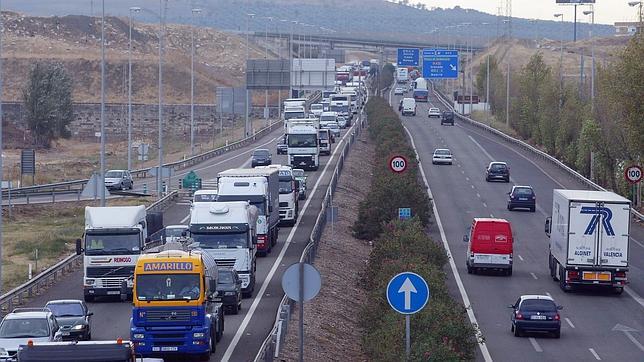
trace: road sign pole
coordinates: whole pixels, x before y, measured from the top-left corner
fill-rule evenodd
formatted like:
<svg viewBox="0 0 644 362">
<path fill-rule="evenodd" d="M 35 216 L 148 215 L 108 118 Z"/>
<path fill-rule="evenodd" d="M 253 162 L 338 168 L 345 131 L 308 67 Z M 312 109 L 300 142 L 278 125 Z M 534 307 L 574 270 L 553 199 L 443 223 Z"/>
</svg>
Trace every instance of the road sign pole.
<svg viewBox="0 0 644 362">
<path fill-rule="evenodd" d="M 411 346 L 410 337 L 410 315 L 406 315 L 405 317 L 406 331 L 406 360 L 409 361 L 410 359 Z"/>
<path fill-rule="evenodd" d="M 299 332 L 300 336 L 299 347 L 299 361 L 302 362 L 304 361 L 304 299 L 304 262 L 300 262 L 299 265 L 299 318 Z"/>
</svg>

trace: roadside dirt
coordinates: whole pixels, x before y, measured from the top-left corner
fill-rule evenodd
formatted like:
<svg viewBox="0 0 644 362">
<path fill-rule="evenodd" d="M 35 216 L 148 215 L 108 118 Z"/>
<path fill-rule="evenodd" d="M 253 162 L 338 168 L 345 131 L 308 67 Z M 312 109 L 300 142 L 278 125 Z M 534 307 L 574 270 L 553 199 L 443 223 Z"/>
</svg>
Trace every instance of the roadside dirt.
<svg viewBox="0 0 644 362">
<path fill-rule="evenodd" d="M 365 131 L 351 150 L 341 175 L 334 199 L 335 204 L 339 210 L 338 220 L 335 224 L 333 234 L 329 223 L 324 229 L 315 265 L 322 275 L 322 289 L 316 298 L 304 305 L 305 353 L 305 361 L 365 361 L 366 357 L 361 348 L 362 331 L 358 320 L 360 309 L 365 301 L 364 291 L 359 287 L 359 278 L 364 271 L 371 248 L 366 242 L 351 237 L 351 227 L 357 217 L 359 204 L 365 197 L 370 187 L 372 171 L 373 146 L 367 142 L 368 138 Z M 289 327 L 289 333 L 286 339 L 280 360 L 285 361 L 294 361 L 298 359 L 299 337 L 298 333 L 299 315 L 296 308 Z"/>
</svg>

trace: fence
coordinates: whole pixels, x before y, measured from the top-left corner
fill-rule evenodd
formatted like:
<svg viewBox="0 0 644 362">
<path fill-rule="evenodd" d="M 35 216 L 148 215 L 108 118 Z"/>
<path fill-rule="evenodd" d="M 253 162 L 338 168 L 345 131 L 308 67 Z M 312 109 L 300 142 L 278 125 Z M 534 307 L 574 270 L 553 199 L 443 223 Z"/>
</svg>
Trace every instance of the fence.
<svg viewBox="0 0 644 362">
<path fill-rule="evenodd" d="M 326 224 L 327 208 L 331 206 L 331 199 L 337 185 L 340 173 L 343 168 L 345 160 L 353 144 L 366 125 L 366 122 L 363 117 L 355 126 L 348 141 L 344 146 L 342 150 L 322 202 L 322 206 L 310 235 L 308 244 L 303 251 L 299 262 L 313 263 L 316 257 L 320 239 L 323 230 Z M 265 340 L 255 358 L 255 362 L 263 361 L 268 362 L 279 356 L 280 349 L 288 331 L 288 325 L 293 310 L 296 303 L 284 295 L 279 306 L 274 326 Z"/>
<path fill-rule="evenodd" d="M 0 315 L 4 316 L 5 314 L 10 312 L 17 306 L 23 304 L 25 300 L 39 294 L 39 292 L 56 283 L 56 281 L 82 264 L 83 259 L 81 255 L 72 254 L 46 270 L 40 273 L 27 282 L 0 296 Z M 147 207 L 147 212 L 156 212 L 163 211 L 169 207 L 176 199 L 179 192 L 175 190 Z"/>
<path fill-rule="evenodd" d="M 552 156 L 542 151 L 523 141 L 514 138 L 494 128 L 455 112 L 456 117 L 501 138 L 507 142 L 515 145 L 530 152 L 534 155 L 553 164 L 567 173 L 570 177 L 592 189 L 600 191 L 606 191 L 606 189 L 590 180 Z M 448 97 L 434 88 L 433 92 L 442 102 L 446 106 L 453 110 L 452 104 Z M 631 209 L 632 214 L 641 221 L 644 221 L 644 215 L 640 213 L 635 209 Z"/>
</svg>

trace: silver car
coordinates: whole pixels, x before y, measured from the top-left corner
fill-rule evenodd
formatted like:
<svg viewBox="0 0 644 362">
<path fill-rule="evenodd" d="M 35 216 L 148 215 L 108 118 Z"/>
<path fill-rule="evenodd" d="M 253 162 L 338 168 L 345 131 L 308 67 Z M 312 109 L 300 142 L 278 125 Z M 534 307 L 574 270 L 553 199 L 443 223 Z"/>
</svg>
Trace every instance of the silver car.
<svg viewBox="0 0 644 362">
<path fill-rule="evenodd" d="M 133 179 L 129 170 L 108 170 L 105 174 L 105 185 L 106 189 L 119 190 L 133 189 Z"/>
<path fill-rule="evenodd" d="M 43 342 L 62 341 L 62 334 L 52 312 L 47 308 L 18 308 L 6 315 L 0 324 L 0 360 L 8 358 L 15 358 L 20 345 L 26 345 L 30 339 L 35 343 Z"/>
</svg>

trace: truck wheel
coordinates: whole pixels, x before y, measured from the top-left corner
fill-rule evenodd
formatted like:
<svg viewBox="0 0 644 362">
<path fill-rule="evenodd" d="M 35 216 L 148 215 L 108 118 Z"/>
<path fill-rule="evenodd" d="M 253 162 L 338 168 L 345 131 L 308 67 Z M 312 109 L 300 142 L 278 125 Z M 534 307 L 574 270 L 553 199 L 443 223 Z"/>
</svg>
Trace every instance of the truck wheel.
<svg viewBox="0 0 644 362">
<path fill-rule="evenodd" d="M 623 293 L 624 289 L 623 287 L 617 287 L 613 289 L 613 293 L 619 295 L 621 295 Z"/>
<path fill-rule="evenodd" d="M 565 281 L 565 270 L 562 269 L 560 273 L 559 280 L 559 285 L 562 290 L 567 293 L 571 291 L 572 287 Z"/>
<path fill-rule="evenodd" d="M 553 259 L 551 253 L 549 256 L 549 265 L 550 275 L 553 280 L 553 281 L 557 281 L 557 278 L 555 272 L 554 264 Z"/>
<path fill-rule="evenodd" d="M 467 266 L 467 270 L 468 274 L 472 274 L 473 270 L 472 271 L 472 266 L 471 268 L 468 264 Z"/>
</svg>

